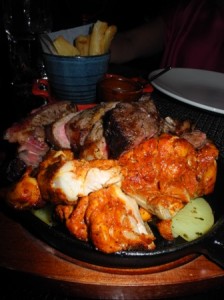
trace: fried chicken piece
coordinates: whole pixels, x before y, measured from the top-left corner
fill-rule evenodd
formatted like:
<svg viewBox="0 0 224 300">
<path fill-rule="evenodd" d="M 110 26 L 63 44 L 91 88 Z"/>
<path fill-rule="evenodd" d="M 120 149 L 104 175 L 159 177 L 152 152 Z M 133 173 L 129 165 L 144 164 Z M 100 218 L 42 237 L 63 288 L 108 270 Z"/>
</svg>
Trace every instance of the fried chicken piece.
<svg viewBox="0 0 224 300">
<path fill-rule="evenodd" d="M 24 210 L 34 208 L 38 208 L 44 206 L 45 203 L 42 198 L 41 195 L 40 191 L 36 178 L 31 176 L 32 168 L 28 167 L 26 171 L 18 182 L 14 183 L 9 187 L 5 188 L 4 195 L 5 198 L 7 203 L 12 207 L 18 210 Z"/>
<path fill-rule="evenodd" d="M 55 218 L 59 221 L 63 223 L 65 223 L 70 217 L 75 207 L 74 205 L 66 205 L 58 204 L 60 205 L 56 205 L 54 210 Z"/>
<path fill-rule="evenodd" d="M 154 241 L 155 237 L 149 227 L 143 221 L 136 201 L 122 192 L 119 186 L 115 185 L 111 185 L 110 187 L 102 189 L 92 193 L 88 196 L 79 198 L 76 206 L 64 205 L 60 205 L 56 206 L 55 213 L 59 217 L 60 221 L 64 222 L 66 227 L 72 235 L 83 241 L 91 241 L 97 249 L 105 253 L 111 253 L 128 250 L 153 250 L 155 247 Z"/>
<path fill-rule="evenodd" d="M 80 240 L 84 241 L 88 241 L 89 240 L 88 231 L 88 227 L 85 221 L 85 216 L 86 210 L 88 206 L 89 200 L 88 196 L 84 196 L 86 197 L 81 197 L 77 202 L 77 206 L 62 205 L 58 205 L 55 210 L 56 216 L 60 216 L 61 221 L 65 223 L 66 228 L 68 229 L 70 233 Z"/>
<path fill-rule="evenodd" d="M 208 142 L 200 149 L 195 149 L 193 145 L 185 139 L 168 134 L 163 134 L 156 138 L 152 138 L 142 143 L 137 147 L 123 154 L 119 159 L 119 164 L 121 165 L 124 178 L 122 182 L 122 188 L 125 193 L 135 198 L 139 205 L 150 211 L 160 219 L 170 219 L 187 203 L 192 199 L 205 195 L 213 191 L 216 179 L 218 151 L 213 143 Z"/>
<path fill-rule="evenodd" d="M 64 165 L 67 161 L 70 161 L 74 159 L 74 156 L 72 151 L 68 149 L 64 149 L 66 150 L 55 151 L 57 150 L 52 150 L 48 152 L 48 153 L 40 164 L 39 169 L 37 175 L 37 181 L 41 192 L 42 198 L 46 201 L 52 201 L 49 199 L 54 196 L 51 189 L 51 184 L 52 186 L 53 182 L 54 175 L 60 167 Z M 53 204 L 54 203 L 54 199 L 52 199 Z"/>
<path fill-rule="evenodd" d="M 22 177 L 18 181 L 14 183 L 9 187 L 5 188 L 5 197 L 8 204 L 16 209 L 21 210 L 34 208 L 38 208 L 44 206 L 48 197 L 48 189 L 45 183 L 45 179 L 50 172 L 51 165 L 53 165 L 57 162 L 63 161 L 70 160 L 74 158 L 73 154 L 70 150 L 58 151 L 51 150 L 46 156 L 44 161 L 41 163 L 41 167 L 38 173 L 38 178 L 37 180 L 36 175 L 32 167 L 28 167 Z"/>
<path fill-rule="evenodd" d="M 75 204 L 78 198 L 85 196 L 92 192 L 108 186 L 114 183 L 120 182 L 122 178 L 121 169 L 116 160 L 92 160 L 90 161 L 74 159 L 68 159 L 62 155 L 58 155 L 56 158 L 44 161 L 40 164 L 40 170 L 37 176 L 38 183 L 43 197 L 46 201 L 49 201 L 55 204 Z"/>
<path fill-rule="evenodd" d="M 155 238 L 151 230 L 147 224 L 143 222 L 138 206 L 135 200 L 123 193 L 118 185 L 111 185 L 110 187 L 102 189 L 92 193 L 87 196 L 79 198 L 76 206 L 64 205 L 58 205 L 55 210 L 56 215 L 65 225 L 69 232 L 77 238 L 83 241 L 91 241 L 97 249 L 105 253 L 111 253 L 128 250 L 153 250 L 155 247 L 154 240 Z"/>
<path fill-rule="evenodd" d="M 51 149 L 44 158 L 39 167 L 38 174 L 42 174 L 40 173 L 46 170 L 49 166 L 53 165 L 58 162 L 64 162 L 69 161 L 74 159 L 74 155 L 72 151 L 68 149 L 60 150 L 55 150 Z"/>
<path fill-rule="evenodd" d="M 153 250 L 155 246 L 154 242 L 155 238 L 152 232 L 148 226 L 146 227 L 140 215 L 138 206 L 135 200 L 123 193 L 121 189 L 116 185 L 111 185 L 110 187 L 99 190 L 89 195 L 89 203 L 85 214 L 85 218 L 89 231 L 89 237 L 97 249 L 105 253 L 111 253 L 128 250 Z"/>
<path fill-rule="evenodd" d="M 167 219 L 169 220 L 159 220 L 156 224 L 158 230 L 160 234 L 164 239 L 172 241 L 173 239 L 174 241 L 174 237 L 172 231 L 172 219 Z"/>
<path fill-rule="evenodd" d="M 216 180 L 217 170 L 217 165 L 218 151 L 215 145 L 210 141 L 208 141 L 202 148 L 201 147 L 197 153 L 199 155 L 197 156 L 198 160 L 197 177 L 199 182 L 198 191 L 199 196 L 206 195 L 207 195 L 213 192 Z"/>
</svg>

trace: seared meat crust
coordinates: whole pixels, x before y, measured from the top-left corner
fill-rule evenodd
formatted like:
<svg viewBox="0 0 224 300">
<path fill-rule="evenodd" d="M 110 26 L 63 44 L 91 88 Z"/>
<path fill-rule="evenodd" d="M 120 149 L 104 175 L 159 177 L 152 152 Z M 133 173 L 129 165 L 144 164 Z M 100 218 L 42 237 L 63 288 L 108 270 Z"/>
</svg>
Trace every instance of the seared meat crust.
<svg viewBox="0 0 224 300">
<path fill-rule="evenodd" d="M 90 142 L 90 138 L 87 137 L 91 134 L 91 132 L 95 125 L 102 117 L 106 112 L 107 111 L 113 108 L 116 104 L 117 103 L 101 103 L 96 106 L 92 108 L 87 110 L 81 111 L 77 114 L 70 120 L 66 123 L 65 127 L 65 131 L 68 138 L 70 142 L 71 148 L 78 157 L 81 151 L 85 146 L 85 143 L 88 138 L 88 145 Z"/>
<path fill-rule="evenodd" d="M 123 152 L 128 150 L 134 147 L 139 144 L 144 140 L 150 138 L 159 134 L 160 130 L 160 117 L 158 112 L 152 100 L 147 99 L 147 100 L 129 103 L 125 103 L 127 102 L 117 104 L 116 107 L 108 111 L 105 115 L 103 119 L 104 133 L 105 137 L 109 150 L 109 157 L 114 158 L 118 158 Z"/>
<path fill-rule="evenodd" d="M 25 118 L 20 122 L 14 123 L 11 127 L 6 130 L 4 135 L 4 139 L 9 141 L 10 143 L 14 143 L 18 146 L 17 151 L 18 158 L 24 162 L 28 166 L 37 167 L 42 160 L 42 159 L 49 149 L 50 147 L 47 142 L 46 137 L 45 126 L 50 124 L 61 118 L 67 114 L 76 111 L 76 106 L 68 101 L 62 101 L 45 105 L 33 111 Z M 16 168 L 16 165 L 13 166 Z"/>
<path fill-rule="evenodd" d="M 75 112 L 76 108 L 71 102 L 67 101 L 62 101 L 60 102 L 52 103 L 41 107 L 32 112 L 25 118 L 22 121 L 14 123 L 11 127 L 7 129 L 4 135 L 4 139 L 10 141 L 8 142 L 22 144 L 26 141 L 28 136 L 33 135 L 35 131 L 37 137 L 42 138 L 42 142 L 45 138 L 45 134 L 42 128 L 45 126 L 54 122 L 69 112 Z M 41 131 L 37 133 L 37 130 Z"/>
</svg>

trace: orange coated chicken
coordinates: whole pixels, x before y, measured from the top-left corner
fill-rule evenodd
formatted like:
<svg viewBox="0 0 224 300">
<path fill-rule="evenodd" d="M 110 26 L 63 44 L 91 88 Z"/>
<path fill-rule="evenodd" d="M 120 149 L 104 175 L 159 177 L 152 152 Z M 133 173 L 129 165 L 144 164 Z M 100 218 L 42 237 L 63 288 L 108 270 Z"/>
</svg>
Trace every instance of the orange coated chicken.
<svg viewBox="0 0 224 300">
<path fill-rule="evenodd" d="M 42 196 L 45 200 L 57 204 L 75 204 L 79 197 L 87 196 L 88 194 L 92 192 L 108 186 L 114 183 L 120 182 L 122 178 L 121 169 L 116 160 L 93 160 L 89 161 L 82 159 L 72 159 L 63 155 L 57 155 L 56 151 L 55 157 L 44 160 L 40 165 L 39 172 L 37 176 L 37 179 Z"/>
<path fill-rule="evenodd" d="M 88 241 L 89 240 L 88 231 L 88 227 L 85 220 L 85 216 L 86 210 L 88 206 L 89 200 L 88 196 L 84 196 L 86 197 L 82 197 L 77 201 L 76 205 L 57 205 L 55 208 L 55 214 L 57 219 L 63 223 L 64 223 L 69 232 L 77 238 L 84 241 Z"/>
<path fill-rule="evenodd" d="M 155 248 L 154 239 L 155 239 L 153 234 L 149 228 L 145 226 L 141 218 L 137 204 L 135 200 L 124 193 L 122 191 L 118 186 L 113 185 L 106 189 L 103 189 L 89 195 L 89 204 L 87 208 L 85 217 L 89 230 L 90 239 L 92 240 L 96 248 L 107 253 L 111 253 L 126 250 L 152 250 Z"/>
<path fill-rule="evenodd" d="M 138 206 L 135 200 L 123 193 L 119 186 L 115 185 L 111 185 L 110 187 L 102 189 L 92 193 L 87 197 L 80 198 L 77 205 L 72 212 L 64 221 L 70 233 L 79 239 L 86 241 L 90 240 L 98 250 L 107 253 L 111 253 L 128 250 L 153 250 L 155 247 L 154 241 L 155 237 L 149 227 L 143 221 L 139 212 Z M 59 205 L 56 209 L 56 213 L 58 216 L 62 216 L 62 221 L 66 213 L 61 212 L 67 210 L 68 207 Z"/>
<path fill-rule="evenodd" d="M 75 159 L 70 150 L 50 151 L 40 165 L 35 178 L 31 179 L 30 173 L 27 173 L 9 194 L 8 199 L 12 206 L 21 208 L 26 207 L 33 208 L 40 200 L 55 204 L 55 212 L 58 219 L 63 222 L 71 234 L 82 241 L 91 241 L 96 248 L 105 253 L 137 249 L 146 250 L 153 250 L 155 246 L 154 242 L 155 238 L 147 223 L 144 222 L 139 207 L 143 208 L 145 219 L 150 220 L 152 214 L 158 221 L 158 230 L 165 239 L 172 239 L 170 221 L 174 215 L 192 199 L 212 193 L 216 179 L 218 151 L 214 144 L 208 141 L 197 149 L 186 139 L 170 134 L 162 134 L 162 135 L 146 140 L 131 150 L 124 153 L 117 160 L 103 159 L 94 159 L 89 161 L 82 159 Z M 34 187 L 33 191 L 34 195 L 24 193 L 24 187 L 30 188 L 30 182 Z"/>
<path fill-rule="evenodd" d="M 161 135 L 161 136 L 147 140 L 138 146 L 122 155 L 119 159 L 119 163 L 122 168 L 124 178 L 122 182 L 122 190 L 127 194 L 135 198 L 139 205 L 150 211 L 154 215 L 161 219 L 170 219 L 191 199 L 211 193 L 213 190 L 216 179 L 218 151 L 214 144 L 209 142 L 200 149 L 196 149 L 186 140 L 177 136 L 166 134 Z"/>
<path fill-rule="evenodd" d="M 7 187 L 4 191 L 4 196 L 6 200 L 7 203 L 12 207 L 19 210 L 23 210 L 32 208 L 37 207 L 35 208 L 42 207 L 45 203 L 41 195 L 38 183 L 35 177 L 31 176 L 31 173 L 32 169 L 28 168 L 22 177 L 18 182 L 13 184 L 8 188 Z"/>
<path fill-rule="evenodd" d="M 26 171 L 20 179 L 19 181 L 14 183 L 10 186 L 1 191 L 4 195 L 8 204 L 16 209 L 21 210 L 42 207 L 45 203 L 48 198 L 48 194 L 47 183 L 43 177 L 43 172 L 46 177 L 52 172 L 51 167 L 57 164 L 58 165 L 65 161 L 74 159 L 74 155 L 70 150 L 58 151 L 50 150 L 41 164 L 41 167 L 38 173 L 39 181 L 37 180 L 36 175 L 32 175 L 33 171 L 32 167 L 28 167 Z M 39 189 L 41 185 L 41 190 Z"/>
</svg>

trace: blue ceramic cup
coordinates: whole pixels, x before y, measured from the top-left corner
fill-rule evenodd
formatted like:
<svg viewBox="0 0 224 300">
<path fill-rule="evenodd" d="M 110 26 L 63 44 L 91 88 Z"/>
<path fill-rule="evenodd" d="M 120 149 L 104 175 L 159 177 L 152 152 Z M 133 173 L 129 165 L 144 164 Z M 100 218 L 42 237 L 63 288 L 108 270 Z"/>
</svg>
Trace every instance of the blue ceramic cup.
<svg viewBox="0 0 224 300">
<path fill-rule="evenodd" d="M 91 56 L 61 56 L 47 53 L 43 53 L 43 56 L 50 89 L 51 92 L 54 97 L 59 100 L 69 100 L 77 104 L 85 104 L 92 103 L 96 102 L 96 92 L 97 84 L 104 76 L 107 72 L 109 63 L 110 55 L 109 53 L 101 55 Z"/>
</svg>

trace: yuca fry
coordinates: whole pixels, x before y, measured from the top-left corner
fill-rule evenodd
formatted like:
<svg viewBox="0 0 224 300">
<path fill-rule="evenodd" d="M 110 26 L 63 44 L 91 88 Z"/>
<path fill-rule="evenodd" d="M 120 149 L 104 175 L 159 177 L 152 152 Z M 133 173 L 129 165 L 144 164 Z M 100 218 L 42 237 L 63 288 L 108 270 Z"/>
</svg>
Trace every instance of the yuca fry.
<svg viewBox="0 0 224 300">
<path fill-rule="evenodd" d="M 57 50 L 58 54 L 64 56 L 75 56 L 80 55 L 80 54 L 79 50 L 68 41 L 62 36 L 58 36 L 53 42 L 54 45 Z"/>
<path fill-rule="evenodd" d="M 93 26 L 90 39 L 89 51 L 89 55 L 99 55 L 104 53 L 104 35 L 108 27 L 108 26 L 107 22 L 103 22 L 99 20 L 97 20 L 95 24 Z"/>
<path fill-rule="evenodd" d="M 68 41 L 62 36 L 58 36 L 53 42 L 54 45 L 59 55 L 66 56 L 78 56 L 99 55 L 104 54 L 108 52 L 111 44 L 111 42 L 117 31 L 117 27 L 114 25 L 108 26 L 109 23 L 98 20 L 93 26 L 90 35 L 81 35 L 77 36 L 74 40 L 74 45 Z"/>
<path fill-rule="evenodd" d="M 114 25 L 112 25 L 108 27 L 105 32 L 104 39 L 104 53 L 107 53 L 109 50 L 112 40 L 117 32 L 117 27 Z"/>
<path fill-rule="evenodd" d="M 75 46 L 79 51 L 81 56 L 88 56 L 89 52 L 89 51 L 90 36 L 89 35 L 83 36 L 85 35 L 81 35 L 77 37 L 74 42 Z"/>
</svg>

